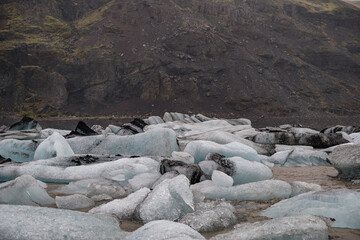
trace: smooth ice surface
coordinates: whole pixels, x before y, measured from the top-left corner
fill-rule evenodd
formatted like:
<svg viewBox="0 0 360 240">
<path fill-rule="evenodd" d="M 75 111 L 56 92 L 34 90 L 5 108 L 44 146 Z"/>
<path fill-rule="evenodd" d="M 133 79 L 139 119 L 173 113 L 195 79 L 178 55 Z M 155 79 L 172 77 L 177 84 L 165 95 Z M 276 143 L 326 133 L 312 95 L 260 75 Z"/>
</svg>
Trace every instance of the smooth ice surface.
<svg viewBox="0 0 360 240">
<path fill-rule="evenodd" d="M 9 158 L 14 161 L 19 162 L 23 162 L 30 161 L 34 160 L 34 155 L 35 151 L 39 144 L 36 141 L 28 140 L 4 139 L 6 140 L 0 140 L 0 155 L 5 158 Z"/>
<path fill-rule="evenodd" d="M 228 187 L 222 187 L 216 186 L 211 180 L 207 180 L 191 186 L 191 190 L 200 192 L 204 194 L 206 198 L 211 199 L 241 200 L 267 200 L 281 198 L 288 198 L 292 191 L 291 185 L 290 184 L 280 180 L 267 180 L 250 183 Z"/>
<path fill-rule="evenodd" d="M 207 232 L 218 231 L 229 227 L 237 223 L 236 210 L 230 203 L 224 202 L 220 202 L 220 203 L 212 201 L 213 202 L 203 202 L 196 205 L 196 211 L 192 213 L 187 214 L 182 218 L 181 218 L 179 222 L 188 225 L 195 230 L 201 232 Z"/>
<path fill-rule="evenodd" d="M 236 225 L 234 230 L 227 233 L 217 235 L 210 240 L 227 240 L 231 239 L 244 240 L 261 240 L 265 239 L 280 240 L 328 240 L 328 227 L 326 223 L 319 217 L 314 216 L 310 215 L 302 215 L 304 216 L 288 217 L 252 223 L 247 223 Z"/>
<path fill-rule="evenodd" d="M 214 170 L 212 174 L 211 180 L 213 181 L 215 185 L 223 187 L 230 187 L 232 186 L 234 181 L 232 177 L 220 171 L 216 170 Z"/>
<path fill-rule="evenodd" d="M 184 152 L 187 152 L 192 155 L 195 159 L 195 163 L 199 163 L 205 159 L 208 153 L 217 153 L 223 155 L 227 157 L 239 156 L 245 159 L 252 161 L 260 161 L 259 157 L 256 151 L 252 148 L 243 144 L 237 142 L 233 142 L 228 144 L 223 145 L 215 143 L 210 141 L 205 141 L 200 140 L 191 142 L 185 147 Z"/>
<path fill-rule="evenodd" d="M 193 156 L 190 154 L 186 152 L 181 152 L 174 151 L 171 155 L 174 160 L 181 161 L 188 164 L 194 164 L 195 161 Z"/>
<path fill-rule="evenodd" d="M 263 164 L 258 162 L 250 161 L 247 160 L 240 157 L 233 157 L 228 159 L 233 163 L 234 172 L 232 175 L 232 177 L 234 181 L 234 185 L 236 185 L 253 182 L 271 179 L 273 176 L 273 174 L 270 168 Z"/>
<path fill-rule="evenodd" d="M 317 184 L 304 182 L 299 181 L 295 181 L 295 182 L 290 183 L 292 190 L 291 197 L 299 195 L 307 192 L 314 191 L 319 191 L 323 190 L 321 186 Z"/>
<path fill-rule="evenodd" d="M 138 205 L 143 202 L 143 201 L 148 195 L 151 191 L 147 188 L 143 188 L 139 190 L 122 199 L 116 199 L 112 201 L 94 208 L 89 211 L 89 213 L 106 214 L 113 214 L 117 216 L 117 217 L 121 219 L 128 218 L 132 218 L 135 210 Z"/>
<path fill-rule="evenodd" d="M 329 159 L 333 166 L 338 170 L 339 174 L 338 176 L 341 178 L 348 179 L 360 179 L 360 144 L 353 144 L 355 145 L 340 146 L 334 149 L 334 151 L 329 155 Z"/>
<path fill-rule="evenodd" d="M 100 144 L 91 149 L 90 153 L 97 154 L 114 154 L 144 156 L 171 156 L 172 151 L 178 151 L 180 150 L 176 140 L 176 136 L 174 131 L 170 129 L 165 129 L 157 128 L 146 132 L 129 136 L 122 136 L 110 135 L 105 138 Z"/>
<path fill-rule="evenodd" d="M 306 193 L 278 202 L 267 209 L 261 212 L 261 216 L 266 216 L 272 218 L 279 218 L 281 217 L 308 214 L 323 216 L 336 219 L 332 226 L 334 227 L 360 229 L 360 192 L 346 189 L 334 189 L 336 190 L 324 191 L 319 191 Z"/>
<path fill-rule="evenodd" d="M 150 188 L 161 176 L 161 174 L 157 172 L 153 172 L 155 173 L 142 173 L 135 176 L 132 179 L 128 180 L 130 186 L 133 191 L 136 191 L 144 187 Z"/>
<path fill-rule="evenodd" d="M 214 142 L 220 144 L 226 144 L 234 142 L 237 142 L 248 146 L 254 149 L 257 153 L 262 154 L 268 155 L 270 154 L 268 145 L 265 145 L 257 144 L 249 140 L 243 138 L 239 136 L 233 134 L 229 132 L 221 131 L 213 131 L 209 132 L 206 132 L 202 134 L 199 134 L 188 137 L 187 139 L 194 140 L 202 140 Z"/>
<path fill-rule="evenodd" d="M 171 179 L 179 175 L 180 174 L 176 171 L 169 171 L 171 172 L 167 172 L 162 175 L 161 176 L 161 177 L 156 180 L 151 187 L 151 189 L 153 189 L 163 181 L 166 179 Z"/>
<path fill-rule="evenodd" d="M 249 161 L 244 159 L 240 157 L 233 157 L 231 158 L 225 158 L 220 161 L 220 163 L 227 163 L 223 165 L 227 167 L 227 172 L 217 162 L 210 160 L 206 160 L 199 163 L 199 165 L 207 178 L 212 175 L 214 170 L 219 170 L 225 172 L 233 178 L 233 185 L 237 185 L 247 183 L 271 179 L 273 176 L 271 169 L 265 165 L 261 163 L 253 161 Z"/>
<path fill-rule="evenodd" d="M 66 167 L 42 165 L 43 161 L 34 161 L 17 165 L 0 167 L 0 177 L 16 177 L 23 174 L 27 174 L 37 178 L 54 179 L 77 180 L 103 177 L 111 179 L 119 177 L 121 175 L 124 180 L 131 179 L 137 174 L 145 172 L 154 172 L 159 170 L 159 163 L 151 158 L 142 157 L 138 158 L 125 158 L 114 161 L 107 162 L 96 164 Z"/>
<path fill-rule="evenodd" d="M 69 156 L 74 155 L 74 153 L 70 146 L 67 142 L 64 137 L 59 134 L 58 132 L 54 132 L 54 133 L 42 142 L 37 148 L 34 154 L 34 160 L 53 158 L 53 157 L 62 156 Z"/>
<path fill-rule="evenodd" d="M 327 160 L 328 156 L 325 152 L 319 151 L 308 150 L 299 148 L 294 148 L 296 149 L 278 152 L 273 155 L 269 158 L 268 157 L 268 161 L 274 163 L 276 167 L 277 166 L 293 167 L 304 166 L 330 165 L 328 161 Z"/>
<path fill-rule="evenodd" d="M 56 204 L 58 208 L 65 209 L 80 209 L 87 208 L 91 207 L 95 205 L 95 202 L 91 199 L 83 195 L 77 194 L 73 194 L 75 195 L 65 196 L 56 196 L 55 199 Z"/>
<path fill-rule="evenodd" d="M 83 213 L 75 211 L 59 209 L 39 207 L 27 206 L 0 205 L 0 239 L 5 240 L 27 239 L 40 240 L 44 239 L 59 240 L 69 239 L 86 240 L 94 240 L 123 239 L 127 235 L 120 228 L 118 222 L 113 217 Z"/>
<path fill-rule="evenodd" d="M 205 238 L 199 233 L 185 224 L 164 220 L 159 220 L 157 221 L 153 221 L 146 224 L 135 231 L 125 238 L 125 240 L 138 240 L 142 239 L 151 240 L 205 240 Z"/>
<path fill-rule="evenodd" d="M 176 177 L 171 179 L 166 179 L 154 188 L 154 189 L 148 196 L 140 206 L 139 215 L 142 221 L 146 223 L 151 221 L 158 220 L 169 220 L 173 221 L 178 219 L 187 213 L 194 211 L 193 195 L 189 187 L 189 180 L 184 175 L 180 175 Z"/>
<path fill-rule="evenodd" d="M 14 180 L 3 183 L 0 184 L 0 204 L 4 204 L 27 205 L 31 205 L 35 206 L 39 204 L 40 205 L 50 205 L 55 203 L 53 198 L 49 196 L 44 188 L 46 188 L 46 184 L 37 180 L 29 175 L 22 175 Z"/>
</svg>

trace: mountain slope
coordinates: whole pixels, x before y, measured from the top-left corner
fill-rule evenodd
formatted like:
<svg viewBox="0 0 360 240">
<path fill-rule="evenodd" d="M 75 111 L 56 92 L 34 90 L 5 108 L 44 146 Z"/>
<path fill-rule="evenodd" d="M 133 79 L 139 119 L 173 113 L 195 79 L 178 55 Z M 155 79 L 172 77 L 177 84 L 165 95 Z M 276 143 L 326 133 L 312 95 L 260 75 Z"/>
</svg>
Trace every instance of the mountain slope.
<svg viewBox="0 0 360 240">
<path fill-rule="evenodd" d="M 167 110 L 224 113 L 238 113 L 244 116 L 316 116 L 320 114 L 337 115 L 360 114 L 360 12 L 358 8 L 337 0 L 253 0 L 249 1 L 235 0 L 122 0 L 93 0 L 89 1 L 43 0 L 30 1 L 22 0 L 8 0 L 0 5 L 0 100 L 3 110 L 15 110 L 22 113 L 49 114 L 82 112 L 92 114 L 157 113 Z"/>
</svg>

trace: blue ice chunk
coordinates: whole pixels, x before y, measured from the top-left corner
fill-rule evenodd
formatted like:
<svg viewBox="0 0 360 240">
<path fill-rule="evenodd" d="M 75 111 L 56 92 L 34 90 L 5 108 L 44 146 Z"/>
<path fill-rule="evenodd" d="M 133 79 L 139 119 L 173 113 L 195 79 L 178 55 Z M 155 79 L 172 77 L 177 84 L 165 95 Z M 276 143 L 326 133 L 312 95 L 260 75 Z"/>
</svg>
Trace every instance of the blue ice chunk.
<svg viewBox="0 0 360 240">
<path fill-rule="evenodd" d="M 283 200 L 262 211 L 261 216 L 264 216 L 272 218 L 278 218 L 287 216 L 291 216 L 307 214 L 322 216 L 335 219 L 333 227 L 360 229 L 360 192 L 346 189 L 333 189 L 335 190 L 310 192 L 298 195 L 289 199 Z"/>
</svg>

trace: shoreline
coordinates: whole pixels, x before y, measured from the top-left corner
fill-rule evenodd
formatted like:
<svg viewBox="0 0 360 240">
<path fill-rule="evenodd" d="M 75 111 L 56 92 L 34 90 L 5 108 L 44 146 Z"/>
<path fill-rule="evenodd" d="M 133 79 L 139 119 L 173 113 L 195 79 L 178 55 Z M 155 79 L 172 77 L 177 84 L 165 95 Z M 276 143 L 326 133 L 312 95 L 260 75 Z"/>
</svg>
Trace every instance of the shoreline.
<svg viewBox="0 0 360 240">
<path fill-rule="evenodd" d="M 210 117 L 233 119 L 240 118 L 246 118 L 250 120 L 252 124 L 251 125 L 256 128 L 261 128 L 269 126 L 275 127 L 284 124 L 300 124 L 304 127 L 311 128 L 317 130 L 321 130 L 328 127 L 339 125 L 356 126 L 360 126 L 360 115 L 346 116 L 332 116 L 324 114 L 316 117 L 308 116 L 298 117 L 300 116 L 286 116 L 282 117 L 272 116 L 242 116 L 233 114 L 229 114 L 226 118 L 222 114 L 212 113 L 205 113 L 204 111 L 203 115 Z M 136 118 L 146 118 L 152 115 L 147 114 L 141 115 L 142 114 L 134 115 L 129 114 L 127 115 L 119 115 L 81 116 L 63 116 L 40 118 L 35 118 L 43 128 L 51 128 L 66 129 L 70 130 L 74 129 L 79 121 L 84 121 L 89 126 L 96 125 L 100 125 L 105 128 L 110 124 L 115 125 L 121 125 L 129 122 Z M 0 112 L 0 126 L 4 125 L 9 126 L 21 120 L 22 116 L 18 115 L 15 113 Z M 160 115 L 161 118 L 164 115 Z"/>
</svg>

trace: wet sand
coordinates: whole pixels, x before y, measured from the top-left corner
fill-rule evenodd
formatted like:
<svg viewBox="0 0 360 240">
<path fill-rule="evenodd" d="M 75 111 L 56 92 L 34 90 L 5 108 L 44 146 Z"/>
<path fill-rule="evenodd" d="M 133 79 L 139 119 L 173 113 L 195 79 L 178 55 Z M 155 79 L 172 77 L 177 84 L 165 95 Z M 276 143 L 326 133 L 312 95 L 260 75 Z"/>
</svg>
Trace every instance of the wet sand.
<svg viewBox="0 0 360 240">
<path fill-rule="evenodd" d="M 294 168 L 280 167 L 276 167 L 272 168 L 274 179 L 282 180 L 287 182 L 302 181 L 310 183 L 315 183 L 321 185 L 324 190 L 343 188 L 356 189 L 360 189 L 360 185 L 353 185 L 349 182 L 343 181 L 336 178 L 337 170 L 330 166 L 314 166 L 310 167 L 298 167 Z M 260 216 L 259 215 L 261 211 L 280 201 L 280 199 L 274 199 L 276 200 L 260 201 L 228 201 L 233 204 L 237 211 L 238 223 L 246 223 L 266 220 L 269 218 Z M 340 240 L 355 240 L 360 239 L 360 230 L 354 229 L 333 228 L 329 228 L 329 239 Z M 120 226 L 124 231 L 131 232 L 144 225 L 139 221 L 131 220 L 120 220 Z M 203 236 L 208 239 L 218 234 L 225 233 L 232 230 L 233 227 L 221 231 L 206 233 L 202 233 Z M 48 184 L 48 192 L 58 188 L 62 184 Z M 52 198 L 64 194 L 56 194 L 51 193 Z M 86 212 L 90 209 L 82 209 L 78 211 Z M 98 205 L 104 203 L 104 202 L 95 204 Z M 50 207 L 57 207 L 55 205 Z M 211 201 L 210 199 L 205 201 Z"/>
</svg>

